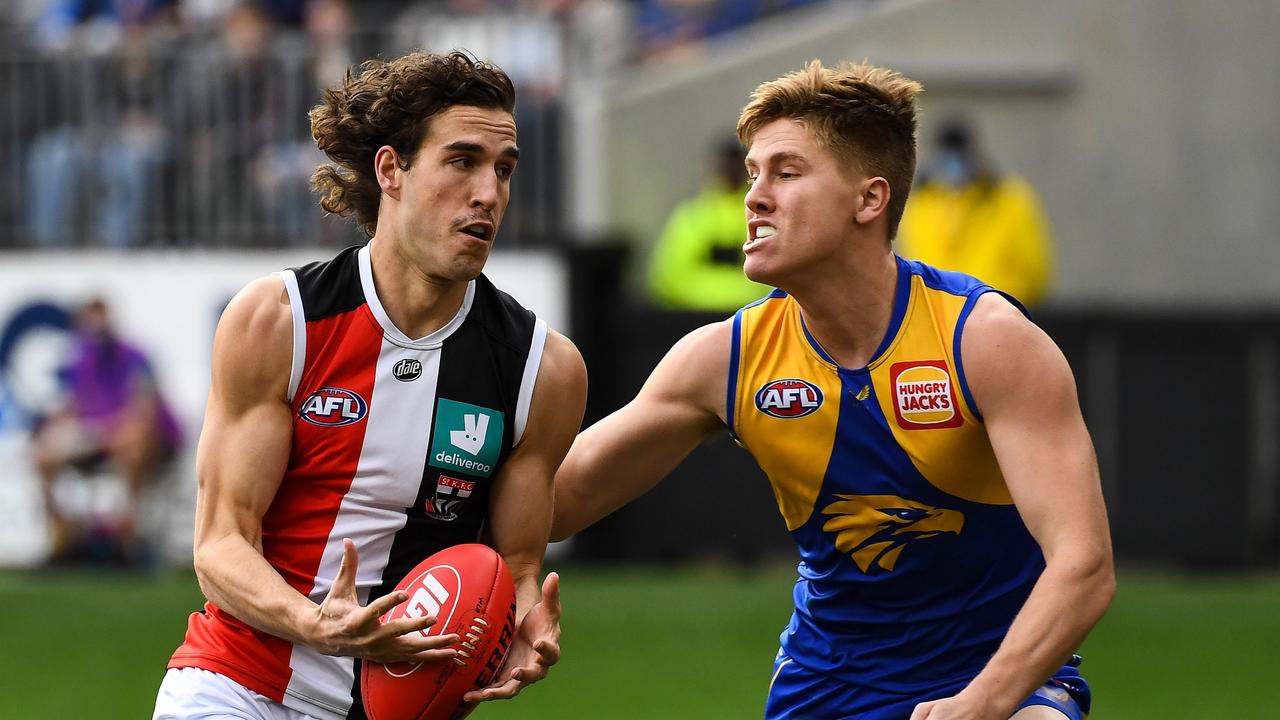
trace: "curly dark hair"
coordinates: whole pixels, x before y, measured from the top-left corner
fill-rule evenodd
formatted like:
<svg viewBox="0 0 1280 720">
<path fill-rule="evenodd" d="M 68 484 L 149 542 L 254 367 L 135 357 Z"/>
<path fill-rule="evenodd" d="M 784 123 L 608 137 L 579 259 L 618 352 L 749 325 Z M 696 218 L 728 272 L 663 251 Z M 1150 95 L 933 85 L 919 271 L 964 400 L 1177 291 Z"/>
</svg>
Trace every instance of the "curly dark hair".
<svg viewBox="0 0 1280 720">
<path fill-rule="evenodd" d="M 461 105 L 514 112 L 515 92 L 512 82 L 502 70 L 459 50 L 445 55 L 416 52 L 389 61 L 369 60 L 362 64 L 358 76 L 348 70 L 342 83 L 323 92 L 323 101 L 309 112 L 312 136 L 318 148 L 334 162 L 319 166 L 311 180 L 324 210 L 343 216 L 353 216 L 358 227 L 371 238 L 376 227 L 381 190 L 373 171 L 376 151 L 384 145 L 394 148 L 403 160 L 402 170 L 408 168 L 427 133 L 431 117 L 449 107 Z"/>
</svg>

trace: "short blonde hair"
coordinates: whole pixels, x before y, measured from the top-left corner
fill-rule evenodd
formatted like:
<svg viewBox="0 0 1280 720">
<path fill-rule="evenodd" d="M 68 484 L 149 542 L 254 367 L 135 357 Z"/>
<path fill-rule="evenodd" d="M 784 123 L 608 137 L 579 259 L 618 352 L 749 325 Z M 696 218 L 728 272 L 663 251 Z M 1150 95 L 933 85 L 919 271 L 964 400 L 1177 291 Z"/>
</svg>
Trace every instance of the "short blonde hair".
<svg viewBox="0 0 1280 720">
<path fill-rule="evenodd" d="M 923 89 L 921 84 L 894 71 L 864 63 L 842 63 L 835 68 L 827 68 L 818 60 L 811 60 L 803 69 L 762 84 L 755 90 L 740 116 L 737 126 L 738 139 L 748 148 L 762 126 L 779 119 L 791 119 L 805 124 L 819 145 L 832 152 L 851 167 L 869 175 L 884 177 L 890 186 L 890 199 L 887 211 L 889 239 L 895 236 L 910 190 L 916 167 L 917 96 Z"/>
</svg>

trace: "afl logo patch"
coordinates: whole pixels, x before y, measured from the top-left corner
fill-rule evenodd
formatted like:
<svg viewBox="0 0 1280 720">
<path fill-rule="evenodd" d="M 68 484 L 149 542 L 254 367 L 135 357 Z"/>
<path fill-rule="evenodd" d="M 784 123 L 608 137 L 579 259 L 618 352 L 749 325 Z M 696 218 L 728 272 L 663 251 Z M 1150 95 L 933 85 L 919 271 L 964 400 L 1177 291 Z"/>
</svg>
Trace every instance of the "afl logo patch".
<svg viewBox="0 0 1280 720">
<path fill-rule="evenodd" d="M 331 427 L 349 425 L 357 422 L 364 418 L 367 413 L 367 403 L 362 397 L 351 391 L 342 388 L 324 387 L 314 392 L 302 403 L 299 414 L 302 419 L 312 424 Z"/>
<path fill-rule="evenodd" d="M 762 412 L 775 418 L 788 419 L 804 417 L 818 410 L 823 402 L 823 394 L 818 387 L 804 380 L 793 378 L 771 381 L 760 388 L 755 395 L 755 406 Z"/>
<path fill-rule="evenodd" d="M 415 380 L 422 375 L 422 363 L 414 359 L 407 358 L 399 361 L 393 367 L 393 376 L 398 380 L 404 382 L 410 382 Z"/>
<path fill-rule="evenodd" d="M 914 430 L 958 427 L 963 424 L 963 418 L 957 410 L 957 401 L 951 376 L 945 361 L 902 362 L 893 364 L 890 371 L 896 420 L 900 427 L 907 430 Z"/>
</svg>

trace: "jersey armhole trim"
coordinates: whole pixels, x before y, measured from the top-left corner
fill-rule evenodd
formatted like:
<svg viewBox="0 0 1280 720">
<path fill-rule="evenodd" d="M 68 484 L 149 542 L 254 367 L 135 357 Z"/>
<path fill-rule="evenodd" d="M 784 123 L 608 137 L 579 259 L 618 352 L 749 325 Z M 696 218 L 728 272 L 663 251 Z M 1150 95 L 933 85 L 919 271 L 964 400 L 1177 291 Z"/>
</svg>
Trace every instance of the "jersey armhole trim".
<svg viewBox="0 0 1280 720">
<path fill-rule="evenodd" d="M 517 400 L 512 446 L 519 443 L 526 427 L 541 360 L 545 347 L 545 342 L 548 328 L 546 322 L 540 318 L 536 318 L 534 327 L 532 339 L 521 382 Z"/>
<path fill-rule="evenodd" d="M 283 280 L 290 302 L 292 318 L 292 361 L 287 396 L 288 403 L 292 404 L 300 384 L 305 365 L 306 351 L 306 319 L 297 278 L 294 270 L 286 270 L 275 273 Z"/>
<path fill-rule="evenodd" d="M 740 444 L 740 440 L 736 431 L 735 422 L 735 411 L 740 359 L 741 329 L 743 309 L 738 310 L 734 316 L 732 326 L 729 357 L 729 366 L 726 401 L 726 414 L 725 421 L 730 438 Z"/>
<path fill-rule="evenodd" d="M 983 417 L 972 394 L 964 371 L 961 350 L 961 341 L 964 326 L 977 301 L 981 296 L 991 292 L 997 293 L 1006 299 L 1030 320 L 1032 315 L 1023 304 L 1011 295 L 986 285 L 980 285 L 971 291 L 957 319 L 953 341 L 953 355 L 956 374 L 965 402 L 974 416 L 980 422 L 984 422 Z"/>
</svg>

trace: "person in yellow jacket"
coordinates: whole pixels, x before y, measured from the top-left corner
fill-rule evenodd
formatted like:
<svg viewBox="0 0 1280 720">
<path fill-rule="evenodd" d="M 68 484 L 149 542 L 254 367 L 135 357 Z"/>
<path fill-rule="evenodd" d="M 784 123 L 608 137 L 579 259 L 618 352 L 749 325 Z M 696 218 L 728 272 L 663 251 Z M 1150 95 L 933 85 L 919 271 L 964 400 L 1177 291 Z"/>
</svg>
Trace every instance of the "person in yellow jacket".
<svg viewBox="0 0 1280 720">
<path fill-rule="evenodd" d="M 912 191 L 900 226 L 899 245 L 902 255 L 941 268 L 966 273 L 1013 295 L 1029 307 L 1042 303 L 1052 282 L 1053 257 L 1049 227 L 1036 194 L 1028 182 L 1014 175 L 998 175 L 978 150 L 969 126 L 952 120 L 940 130 L 935 162 L 919 186 Z"/>
<path fill-rule="evenodd" d="M 697 195 L 682 202 L 673 210 L 652 252 L 648 268 L 648 282 L 651 298 L 656 304 L 669 309 L 704 311 L 733 311 L 768 294 L 771 289 L 747 279 L 743 273 L 744 247 L 747 237 L 744 200 L 746 174 L 743 160 L 744 152 L 735 138 L 720 144 L 714 151 L 714 177 Z"/>
</svg>

